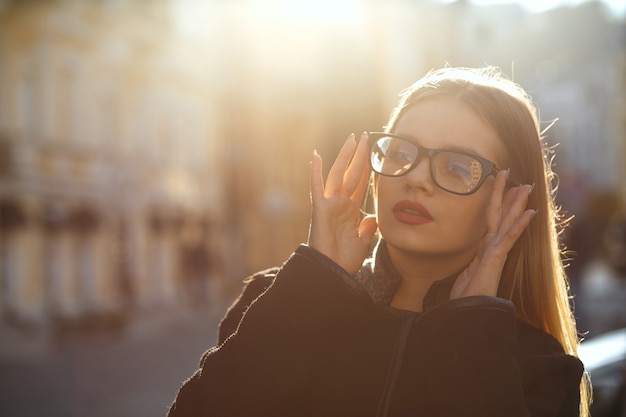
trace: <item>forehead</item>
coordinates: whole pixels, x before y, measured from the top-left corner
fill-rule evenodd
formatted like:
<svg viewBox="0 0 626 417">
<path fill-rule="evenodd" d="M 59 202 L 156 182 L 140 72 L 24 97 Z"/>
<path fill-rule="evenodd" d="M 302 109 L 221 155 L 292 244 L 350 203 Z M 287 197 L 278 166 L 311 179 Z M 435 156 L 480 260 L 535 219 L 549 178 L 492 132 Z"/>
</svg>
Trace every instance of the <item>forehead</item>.
<svg viewBox="0 0 626 417">
<path fill-rule="evenodd" d="M 420 101 L 407 109 L 395 125 L 394 133 L 413 140 L 423 146 L 430 148 L 451 148 L 467 151 L 491 160 L 500 166 L 505 156 L 504 146 L 496 131 L 485 119 L 466 104 L 457 98 L 442 96 L 435 96 Z"/>
</svg>

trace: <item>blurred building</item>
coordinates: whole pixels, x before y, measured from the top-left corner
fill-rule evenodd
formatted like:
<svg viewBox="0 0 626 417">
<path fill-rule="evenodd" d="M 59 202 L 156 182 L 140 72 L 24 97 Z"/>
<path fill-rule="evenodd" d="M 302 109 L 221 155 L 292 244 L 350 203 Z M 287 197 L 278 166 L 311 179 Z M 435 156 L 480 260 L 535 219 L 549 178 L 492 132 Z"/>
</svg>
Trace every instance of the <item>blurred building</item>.
<svg viewBox="0 0 626 417">
<path fill-rule="evenodd" d="M 194 53 L 169 41 L 169 16 L 162 2 L 82 2 L 4 1 L 0 16 L 0 309 L 5 319 L 20 323 L 71 322 L 89 317 L 120 316 L 128 307 L 157 305 L 178 302 L 183 293 L 182 269 L 208 266 L 214 225 L 222 210 L 219 174 L 216 170 L 216 153 L 207 138 L 215 133 L 209 121 L 215 118 L 201 60 L 199 66 L 190 65 L 184 55 Z"/>
<path fill-rule="evenodd" d="M 583 2 L 576 6 L 563 6 L 540 13 L 529 13 L 519 5 L 510 4 L 482 8 L 472 5 L 467 1 L 459 1 L 451 5 L 454 24 L 458 30 L 453 46 L 455 53 L 452 63 L 474 66 L 486 63 L 499 66 L 530 93 L 540 110 L 540 119 L 544 129 L 557 122 L 545 132 L 550 145 L 558 144 L 555 168 L 565 182 L 576 181 L 575 189 L 563 189 L 564 193 L 584 193 L 590 189 L 619 190 L 624 182 L 623 157 L 626 150 L 626 132 L 624 128 L 624 114 L 626 91 L 625 75 L 626 37 L 626 23 L 623 17 L 612 15 L 608 6 L 600 1 Z"/>
<path fill-rule="evenodd" d="M 247 274 L 281 263 L 307 237 L 309 213 L 309 163 L 314 147 L 326 157 L 325 169 L 352 128 L 365 130 L 381 125 L 379 94 L 361 87 L 372 83 L 372 72 L 366 69 L 368 48 L 350 50 L 353 33 L 346 33 L 338 20 L 327 34 L 339 34 L 322 47 L 304 31 L 293 41 L 293 49 L 277 49 L 289 28 L 270 14 L 259 20 L 258 9 L 207 2 L 205 7 L 170 1 L 130 2 L 113 0 L 86 2 L 73 0 L 0 2 L 0 311 L 5 321 L 24 325 L 53 323 L 74 324 L 122 316 L 130 309 L 219 301 L 219 288 L 204 285 L 207 279 L 217 279 L 230 300 Z"/>
</svg>

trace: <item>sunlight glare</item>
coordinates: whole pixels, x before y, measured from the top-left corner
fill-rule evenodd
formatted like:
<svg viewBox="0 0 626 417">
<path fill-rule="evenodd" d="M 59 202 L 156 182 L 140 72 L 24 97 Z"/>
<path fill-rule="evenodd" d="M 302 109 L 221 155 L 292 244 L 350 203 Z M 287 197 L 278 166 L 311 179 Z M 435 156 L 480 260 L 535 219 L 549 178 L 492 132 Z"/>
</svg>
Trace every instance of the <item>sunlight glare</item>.
<svg viewBox="0 0 626 417">
<path fill-rule="evenodd" d="M 349 22 L 355 20 L 359 11 L 355 0 L 345 0 L 341 1 L 331 0 L 319 0 L 315 1 L 305 0 L 292 1 L 286 2 L 284 10 L 287 16 L 293 17 L 294 20 L 302 22 L 313 21 L 313 22 L 327 20 L 341 22 Z"/>
<path fill-rule="evenodd" d="M 591 0 L 469 0 L 473 3 L 477 5 L 483 6 L 499 4 L 517 4 L 529 11 L 535 13 L 541 13 L 556 7 L 565 5 L 576 6 Z M 613 14 L 623 16 L 626 14 L 626 0 L 601 0 L 601 2 L 608 6 Z"/>
<path fill-rule="evenodd" d="M 252 3 L 250 8 L 255 16 L 261 20 L 273 20 L 278 19 L 286 26 L 292 25 L 305 26 L 316 25 L 323 22 L 332 22 L 346 24 L 352 24 L 361 19 L 360 1 L 356 0 L 274 0 L 269 8 L 266 3 Z"/>
</svg>

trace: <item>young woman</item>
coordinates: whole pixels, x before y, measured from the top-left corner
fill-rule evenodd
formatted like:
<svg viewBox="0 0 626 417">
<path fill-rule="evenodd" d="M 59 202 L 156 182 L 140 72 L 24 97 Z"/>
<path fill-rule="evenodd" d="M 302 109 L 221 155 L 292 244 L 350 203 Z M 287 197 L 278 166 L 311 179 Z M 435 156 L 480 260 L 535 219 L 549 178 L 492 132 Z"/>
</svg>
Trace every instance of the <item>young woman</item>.
<svg viewBox="0 0 626 417">
<path fill-rule="evenodd" d="M 308 245 L 301 245 L 282 267 L 264 271 L 248 279 L 244 291 L 221 323 L 219 345 L 204 353 L 199 370 L 183 384 L 170 410 L 169 416 L 462 416 L 586 416 L 586 385 L 582 383 L 583 367 L 576 355 L 577 337 L 569 302 L 557 234 L 560 219 L 553 204 L 552 172 L 534 107 L 524 91 L 491 68 L 478 70 L 448 68 L 429 73 L 405 92 L 384 133 L 363 134 L 358 143 L 351 134 L 323 183 L 321 158 L 314 153 L 311 171 L 312 218 Z M 372 167 L 376 216 L 359 216 L 370 177 Z M 368 259 L 376 230 L 381 238 Z"/>
</svg>

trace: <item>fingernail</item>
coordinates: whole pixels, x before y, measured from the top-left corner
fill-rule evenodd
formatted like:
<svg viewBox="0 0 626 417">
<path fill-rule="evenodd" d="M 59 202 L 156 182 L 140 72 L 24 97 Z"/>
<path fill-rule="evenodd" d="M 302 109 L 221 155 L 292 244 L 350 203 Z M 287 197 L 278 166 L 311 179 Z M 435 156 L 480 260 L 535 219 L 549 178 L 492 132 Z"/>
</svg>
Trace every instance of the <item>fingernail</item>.
<svg viewBox="0 0 626 417">
<path fill-rule="evenodd" d="M 508 181 L 510 174 L 510 169 L 509 167 L 506 171 L 506 178 Z"/>
<path fill-rule="evenodd" d="M 354 140 L 355 138 L 355 134 L 353 133 L 351 133 L 348 138 L 347 140 Z"/>
<path fill-rule="evenodd" d="M 535 183 L 533 183 L 530 187 L 528 193 L 529 194 L 531 194 L 535 187 Z"/>
</svg>

